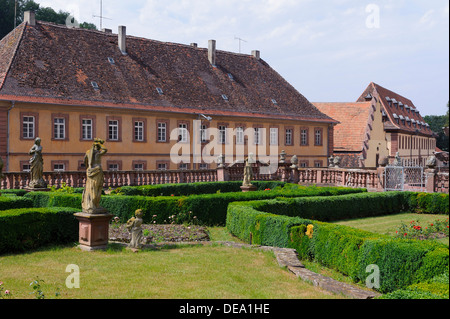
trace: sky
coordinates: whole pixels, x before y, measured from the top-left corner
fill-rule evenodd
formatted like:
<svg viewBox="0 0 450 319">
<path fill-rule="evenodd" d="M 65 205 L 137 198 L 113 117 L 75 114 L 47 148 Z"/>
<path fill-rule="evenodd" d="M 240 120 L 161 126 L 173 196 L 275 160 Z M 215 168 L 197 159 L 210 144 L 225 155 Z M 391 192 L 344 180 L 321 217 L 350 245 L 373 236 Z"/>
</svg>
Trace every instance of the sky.
<svg viewBox="0 0 450 319">
<path fill-rule="evenodd" d="M 207 47 L 209 39 L 214 39 L 218 50 L 250 54 L 252 50 L 259 50 L 264 60 L 311 102 L 355 102 L 370 83 L 374 82 L 411 100 L 423 115 L 442 115 L 446 113 L 449 99 L 449 1 L 444 0 L 251 0 L 34 0 L 42 6 L 70 12 L 79 21 L 91 22 L 100 27 L 100 6 L 102 2 L 102 27 L 112 29 L 116 34 L 119 25 L 127 26 L 127 34 L 161 41 L 188 44 L 195 42 L 200 47 Z"/>
</svg>

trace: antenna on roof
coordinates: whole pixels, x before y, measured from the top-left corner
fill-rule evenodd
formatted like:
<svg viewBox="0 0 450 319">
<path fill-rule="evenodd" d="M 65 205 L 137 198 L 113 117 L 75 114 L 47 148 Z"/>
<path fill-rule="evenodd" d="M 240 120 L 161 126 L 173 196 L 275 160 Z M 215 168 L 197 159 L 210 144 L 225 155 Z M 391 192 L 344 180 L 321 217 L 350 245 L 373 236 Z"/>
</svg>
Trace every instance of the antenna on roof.
<svg viewBox="0 0 450 319">
<path fill-rule="evenodd" d="M 105 19 L 112 20 L 112 19 L 104 17 L 103 18 L 102 11 L 102 0 L 100 0 L 100 14 L 99 16 L 93 15 L 93 17 L 98 17 L 100 20 L 100 30 L 102 30 L 102 23 L 103 19 Z"/>
<path fill-rule="evenodd" d="M 239 41 L 239 53 L 241 53 L 241 42 L 247 42 L 247 41 L 239 37 L 236 37 L 235 35 L 234 39 Z"/>
<path fill-rule="evenodd" d="M 17 21 L 17 0 L 15 0 L 14 19 L 14 34 L 15 36 L 15 32 Z"/>
</svg>

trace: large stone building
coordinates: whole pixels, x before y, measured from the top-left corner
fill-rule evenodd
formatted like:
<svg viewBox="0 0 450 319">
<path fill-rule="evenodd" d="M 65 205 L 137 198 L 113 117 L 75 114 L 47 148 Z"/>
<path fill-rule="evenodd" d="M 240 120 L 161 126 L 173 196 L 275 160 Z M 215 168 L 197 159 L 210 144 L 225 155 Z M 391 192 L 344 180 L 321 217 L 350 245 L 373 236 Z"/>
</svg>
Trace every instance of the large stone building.
<svg viewBox="0 0 450 319">
<path fill-rule="evenodd" d="M 97 137 L 105 140 L 108 153 L 104 157 L 104 168 L 121 170 L 192 169 L 215 167 L 216 154 L 224 154 L 228 163 L 237 160 L 237 155 L 279 153 L 283 150 L 291 156 L 296 154 L 303 166 L 326 166 L 328 156 L 332 153 L 333 126 L 338 122 L 322 113 L 265 62 L 257 50 L 247 55 L 216 50 L 215 40 L 209 41 L 208 48 L 201 48 L 194 44 L 188 45 L 162 42 L 126 35 L 126 27 L 120 27 L 116 35 L 111 30 L 93 31 L 36 21 L 33 12 L 27 12 L 23 23 L 0 41 L 0 152 L 7 171 L 21 171 L 29 169 L 29 150 L 35 138 L 40 136 L 44 150 L 44 171 L 63 170 L 83 170 L 83 156 Z M 190 154 L 180 162 L 172 159 L 174 151 Z M 209 157 L 194 158 L 199 146 Z M 215 149 L 208 148 L 215 141 Z M 271 146 L 276 146 L 274 153 Z"/>
<path fill-rule="evenodd" d="M 334 155 L 342 158 L 341 167 L 366 167 L 371 168 L 379 166 L 379 161 L 385 158 L 392 164 L 397 153 L 402 159 L 405 166 L 424 166 L 428 157 L 432 155 L 436 147 L 436 139 L 428 124 L 423 119 L 418 109 L 411 100 L 402 96 L 375 83 L 370 83 L 356 102 L 342 103 L 313 103 L 319 110 L 340 122 L 335 128 L 334 139 Z"/>
</svg>

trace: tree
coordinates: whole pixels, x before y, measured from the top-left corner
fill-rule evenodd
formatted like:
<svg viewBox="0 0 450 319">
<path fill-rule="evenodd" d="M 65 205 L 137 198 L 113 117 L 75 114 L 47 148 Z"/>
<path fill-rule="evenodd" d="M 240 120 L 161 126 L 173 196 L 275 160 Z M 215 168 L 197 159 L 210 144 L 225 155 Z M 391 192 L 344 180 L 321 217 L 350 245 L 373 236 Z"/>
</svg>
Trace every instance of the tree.
<svg viewBox="0 0 450 319">
<path fill-rule="evenodd" d="M 430 125 L 430 129 L 438 135 L 437 139 L 436 144 L 437 147 L 444 151 L 449 151 L 449 137 L 444 134 L 444 130 L 443 129 L 446 125 L 447 122 L 448 124 L 448 113 L 447 111 L 447 115 L 435 116 L 437 115 L 426 116 L 424 117 L 424 121 Z"/>
<path fill-rule="evenodd" d="M 36 12 L 36 19 L 38 20 L 60 24 L 66 24 L 66 20 L 70 13 L 62 11 L 57 12 L 53 9 L 49 7 L 42 7 L 33 0 L 0 0 L 0 39 L 1 39 L 14 29 L 14 25 L 20 24 L 23 20 L 23 13 L 30 10 Z M 81 28 L 92 29 L 96 30 L 98 28 L 92 23 L 84 22 L 79 24 Z"/>
</svg>

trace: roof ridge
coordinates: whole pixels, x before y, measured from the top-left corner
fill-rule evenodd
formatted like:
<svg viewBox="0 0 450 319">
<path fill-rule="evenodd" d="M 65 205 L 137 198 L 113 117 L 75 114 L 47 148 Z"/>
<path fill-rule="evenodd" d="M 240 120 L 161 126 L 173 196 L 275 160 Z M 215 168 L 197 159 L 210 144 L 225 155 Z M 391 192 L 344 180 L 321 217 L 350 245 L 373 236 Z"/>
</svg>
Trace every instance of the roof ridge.
<svg viewBox="0 0 450 319">
<path fill-rule="evenodd" d="M 21 32 L 18 36 L 14 41 L 16 41 L 16 44 L 12 54 L 10 60 L 5 69 L 5 74 L 3 78 L 0 82 L 0 92 L 2 88 L 7 77 L 12 64 L 16 56 L 19 47 L 24 35 L 27 23 L 26 22 L 22 22 L 22 23 L 5 36 L 3 39 L 0 39 L 0 42 L 4 40 L 14 32 L 21 27 L 22 28 Z"/>
</svg>

